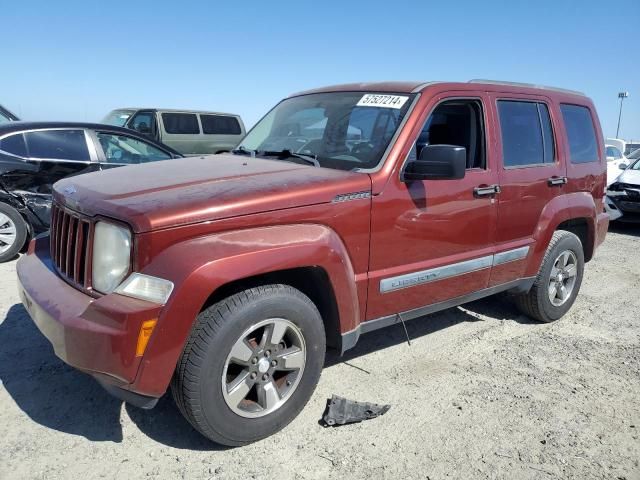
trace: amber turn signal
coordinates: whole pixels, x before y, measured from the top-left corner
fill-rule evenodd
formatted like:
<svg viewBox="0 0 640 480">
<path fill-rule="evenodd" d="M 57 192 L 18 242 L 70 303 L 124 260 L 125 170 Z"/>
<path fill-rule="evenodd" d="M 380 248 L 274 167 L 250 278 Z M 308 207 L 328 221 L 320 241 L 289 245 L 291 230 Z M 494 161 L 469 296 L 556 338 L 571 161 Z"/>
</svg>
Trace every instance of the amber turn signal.
<svg viewBox="0 0 640 480">
<path fill-rule="evenodd" d="M 157 322 L 157 319 L 150 320 L 144 321 L 141 327 L 138 338 L 136 350 L 136 356 L 142 356 L 144 353 L 154 328 Z"/>
</svg>

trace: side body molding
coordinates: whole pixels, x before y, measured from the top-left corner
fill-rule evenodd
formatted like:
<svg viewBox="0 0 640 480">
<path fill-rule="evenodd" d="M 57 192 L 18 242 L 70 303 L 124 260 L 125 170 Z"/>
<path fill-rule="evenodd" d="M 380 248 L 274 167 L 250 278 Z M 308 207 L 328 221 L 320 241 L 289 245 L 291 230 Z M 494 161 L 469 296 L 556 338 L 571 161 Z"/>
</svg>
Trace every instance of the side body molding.
<svg viewBox="0 0 640 480">
<path fill-rule="evenodd" d="M 327 274 L 335 295 L 342 332 L 353 329 L 360 319 L 360 315 L 354 270 L 345 245 L 335 231 L 323 225 L 309 224 L 296 224 L 232 231 L 195 238 L 169 247 L 157 256 L 141 272 L 171 280 L 175 285 L 174 293 L 160 315 L 157 329 L 164 331 L 152 336 L 142 361 L 134 384 L 137 391 L 153 396 L 163 394 L 169 383 L 177 361 L 196 317 L 212 293 L 222 286 L 236 280 L 276 271 L 302 267 L 321 267 Z M 158 385 L 164 385 L 165 389 L 158 390 Z"/>
</svg>

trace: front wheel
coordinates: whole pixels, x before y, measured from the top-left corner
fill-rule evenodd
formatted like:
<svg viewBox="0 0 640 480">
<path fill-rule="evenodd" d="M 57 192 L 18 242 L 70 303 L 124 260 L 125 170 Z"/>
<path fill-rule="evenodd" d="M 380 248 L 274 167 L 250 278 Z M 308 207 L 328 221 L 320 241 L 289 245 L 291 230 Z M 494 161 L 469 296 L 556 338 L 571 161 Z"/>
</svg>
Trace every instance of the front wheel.
<svg viewBox="0 0 640 480">
<path fill-rule="evenodd" d="M 281 429 L 294 419 L 308 401 L 316 386 L 324 363 L 325 347 L 325 334 L 321 316 L 312 301 L 301 292 L 289 286 L 277 284 L 248 289 L 218 302 L 200 313 L 180 359 L 172 384 L 172 392 L 176 403 L 183 414 L 196 429 L 211 440 L 224 445 L 239 446 L 267 437 Z"/>
<path fill-rule="evenodd" d="M 0 202 L 0 263 L 8 261 L 15 257 L 24 245 L 28 234 L 26 223 L 18 211 L 6 204 Z"/>
<path fill-rule="evenodd" d="M 516 303 L 522 312 L 535 319 L 545 322 L 552 322 L 562 317 L 572 306 L 578 294 L 582 282 L 584 267 L 584 255 L 581 240 L 571 232 L 559 230 L 554 233 L 533 286 L 529 292 L 516 297 Z"/>
</svg>

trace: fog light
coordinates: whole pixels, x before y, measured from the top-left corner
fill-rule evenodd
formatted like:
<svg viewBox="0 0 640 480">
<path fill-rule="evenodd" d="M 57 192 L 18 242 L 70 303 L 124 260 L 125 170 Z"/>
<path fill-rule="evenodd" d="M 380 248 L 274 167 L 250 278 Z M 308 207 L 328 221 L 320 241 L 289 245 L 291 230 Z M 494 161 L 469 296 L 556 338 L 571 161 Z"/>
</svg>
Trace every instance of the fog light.
<svg viewBox="0 0 640 480">
<path fill-rule="evenodd" d="M 144 321 L 141 327 L 138 338 L 136 349 L 136 356 L 142 356 L 146 349 L 147 345 L 158 319 Z"/>
<path fill-rule="evenodd" d="M 132 273 L 115 291 L 116 293 L 127 296 L 161 304 L 165 304 L 171 294 L 174 287 L 173 283 L 167 280 L 151 276 L 138 273 Z"/>
</svg>

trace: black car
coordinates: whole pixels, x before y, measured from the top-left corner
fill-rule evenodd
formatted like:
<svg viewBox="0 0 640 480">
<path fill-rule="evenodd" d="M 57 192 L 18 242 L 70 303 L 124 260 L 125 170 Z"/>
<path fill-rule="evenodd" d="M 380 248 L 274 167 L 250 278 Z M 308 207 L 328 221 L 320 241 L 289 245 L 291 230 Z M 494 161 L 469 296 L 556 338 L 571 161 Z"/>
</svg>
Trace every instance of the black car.
<svg viewBox="0 0 640 480">
<path fill-rule="evenodd" d="M 11 122 L 0 125 L 0 263 L 13 258 L 24 246 L 27 239 L 49 229 L 53 184 L 62 178 L 127 165 L 178 158 L 183 156 L 169 147 L 140 135 L 128 129 L 98 124 L 46 122 Z"/>
</svg>

